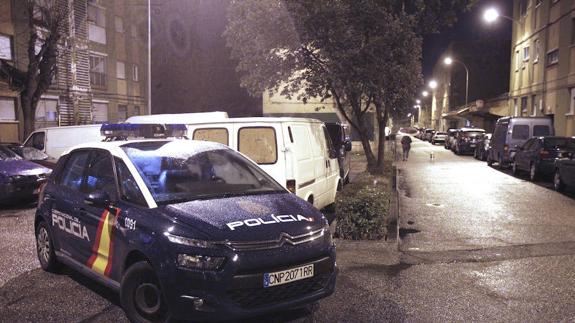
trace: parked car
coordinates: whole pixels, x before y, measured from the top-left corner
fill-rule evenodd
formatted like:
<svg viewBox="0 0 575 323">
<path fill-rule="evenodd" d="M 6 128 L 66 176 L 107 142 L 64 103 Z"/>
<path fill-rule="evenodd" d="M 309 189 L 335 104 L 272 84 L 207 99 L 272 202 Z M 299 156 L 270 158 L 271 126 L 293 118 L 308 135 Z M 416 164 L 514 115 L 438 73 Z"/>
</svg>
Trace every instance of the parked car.
<svg viewBox="0 0 575 323">
<path fill-rule="evenodd" d="M 490 141 L 492 137 L 492 133 L 487 133 L 481 138 L 477 144 L 474 154 L 474 157 L 482 161 L 485 161 L 487 157 L 490 147 Z"/>
<path fill-rule="evenodd" d="M 319 209 L 334 205 L 338 186 L 343 180 L 340 176 L 340 168 L 338 162 L 338 155 L 332 144 L 326 126 L 319 120 L 304 118 L 282 118 L 256 117 L 254 118 L 221 118 L 213 120 L 201 119 L 197 122 L 186 123 L 188 134 L 193 140 L 211 141 L 224 144 L 250 158 L 279 183 L 293 193 L 311 203 Z M 143 118 L 139 122 L 153 124 L 153 118 Z M 173 123 L 177 123 L 177 115 L 173 115 Z"/>
<path fill-rule="evenodd" d="M 41 185 L 45 183 L 52 170 L 22 158 L 11 149 L 10 145 L 0 144 L 0 202 L 3 203 L 20 199 L 30 199 L 38 195 Z"/>
<path fill-rule="evenodd" d="M 554 187 L 555 190 L 560 191 L 564 190 L 566 187 L 570 187 L 575 188 L 575 153 L 571 152 L 563 154 L 562 158 L 558 158 L 555 162 L 555 169 L 553 181 Z"/>
<path fill-rule="evenodd" d="M 457 133 L 454 145 L 455 145 L 454 150 L 457 155 L 472 153 L 474 153 L 477 145 L 482 138 L 485 133 L 485 130 L 477 128 L 461 128 Z"/>
<path fill-rule="evenodd" d="M 49 168 L 53 168 L 56 163 L 49 161 L 49 156 L 35 148 L 31 147 L 26 147 L 21 144 L 17 143 L 0 143 L 0 144 L 8 148 L 24 159 L 41 165 Z"/>
<path fill-rule="evenodd" d="M 500 168 L 505 168 L 511 162 L 516 151 L 522 145 L 529 139 L 533 137 L 546 136 L 554 136 L 554 130 L 552 118 L 543 117 L 504 117 L 497 120 L 491 141 L 491 146 L 487 158 L 487 162 L 490 167 L 496 161 Z"/>
<path fill-rule="evenodd" d="M 455 140 L 457 133 L 460 130 L 458 129 L 449 129 L 447 132 L 447 137 L 445 141 L 445 146 L 444 144 L 445 149 L 449 149 L 451 150 L 454 145 Z"/>
<path fill-rule="evenodd" d="M 85 125 L 58 127 L 41 128 L 31 133 L 25 141 L 23 145 L 26 147 L 33 147 L 48 155 L 48 161 L 55 164 L 63 152 L 72 147 L 79 144 L 84 143 L 103 140 L 104 137 L 100 134 L 100 129 L 101 125 L 93 124 L 95 125 Z"/>
<path fill-rule="evenodd" d="M 192 318 L 199 321 L 233 319 L 253 316 L 312 303 L 333 294 L 336 282 L 336 252 L 325 216 L 307 202 L 290 193 L 248 158 L 224 145 L 216 143 L 162 138 L 153 140 L 139 139 L 87 143 L 77 146 L 64 153 L 46 185 L 36 213 L 34 229 L 37 245 L 37 256 L 42 269 L 54 272 L 65 264 L 119 294 L 119 300 L 130 322 L 165 322 Z"/>
<path fill-rule="evenodd" d="M 426 141 L 430 141 L 432 137 L 435 132 L 435 130 L 433 129 L 427 128 L 424 133 L 423 136 L 423 140 Z"/>
<path fill-rule="evenodd" d="M 530 180 L 535 181 L 544 176 L 549 176 L 554 174 L 555 170 L 555 160 L 566 154 L 575 152 L 575 138 L 567 137 L 535 137 L 528 140 L 521 146 L 517 150 L 513 158 L 512 167 L 512 171 L 514 175 L 518 175 L 522 171 L 528 171 Z"/>
<path fill-rule="evenodd" d="M 341 182 L 337 189 L 341 189 L 343 185 L 349 183 L 349 174 L 351 167 L 351 159 L 348 153 L 352 147 L 351 139 L 349 133 L 349 129 L 347 125 L 339 123 L 325 123 L 332 142 L 334 148 L 338 154 L 338 161 L 339 165 Z"/>
<path fill-rule="evenodd" d="M 438 143 L 445 143 L 446 137 L 447 137 L 447 133 L 445 132 L 435 132 L 432 137 L 431 139 L 431 143 L 434 145 Z"/>
</svg>

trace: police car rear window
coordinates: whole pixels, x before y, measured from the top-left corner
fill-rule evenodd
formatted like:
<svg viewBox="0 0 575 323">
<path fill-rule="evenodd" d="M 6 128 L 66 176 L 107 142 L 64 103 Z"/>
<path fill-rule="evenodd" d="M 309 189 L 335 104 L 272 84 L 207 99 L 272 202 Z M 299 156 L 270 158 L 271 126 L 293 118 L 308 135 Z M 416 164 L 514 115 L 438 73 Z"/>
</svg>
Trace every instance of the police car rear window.
<svg viewBox="0 0 575 323">
<path fill-rule="evenodd" d="M 158 204 L 169 204 L 200 199 L 221 198 L 245 195 L 285 192 L 286 191 L 268 175 L 235 151 L 228 149 L 222 149 L 220 145 L 209 143 L 203 143 L 203 145 L 195 145 L 185 141 L 159 141 L 157 142 L 144 142 L 127 144 L 122 147 L 144 180 L 147 187 Z"/>
</svg>

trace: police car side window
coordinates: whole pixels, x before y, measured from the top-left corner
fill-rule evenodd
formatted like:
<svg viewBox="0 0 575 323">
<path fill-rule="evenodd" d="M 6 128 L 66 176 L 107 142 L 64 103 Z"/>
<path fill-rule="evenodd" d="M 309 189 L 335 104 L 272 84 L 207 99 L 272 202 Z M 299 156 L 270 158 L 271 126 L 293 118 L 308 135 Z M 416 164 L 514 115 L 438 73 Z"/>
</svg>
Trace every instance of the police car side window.
<svg viewBox="0 0 575 323">
<path fill-rule="evenodd" d="M 99 151 L 95 151 L 91 156 L 89 166 L 86 175 L 86 183 L 84 191 L 87 194 L 97 191 L 105 191 L 112 198 L 117 197 L 117 192 L 115 178 L 113 170 L 113 166 L 110 155 L 107 153 Z"/>
<path fill-rule="evenodd" d="M 78 151 L 71 154 L 66 163 L 66 167 L 63 169 L 63 173 L 61 175 L 59 184 L 75 191 L 80 191 L 82 183 L 83 175 L 88 159 L 89 151 Z"/>
<path fill-rule="evenodd" d="M 145 199 L 140 190 L 135 180 L 127 167 L 124 162 L 119 159 L 114 158 L 118 175 L 121 199 L 128 202 L 143 206 L 147 206 Z"/>
</svg>

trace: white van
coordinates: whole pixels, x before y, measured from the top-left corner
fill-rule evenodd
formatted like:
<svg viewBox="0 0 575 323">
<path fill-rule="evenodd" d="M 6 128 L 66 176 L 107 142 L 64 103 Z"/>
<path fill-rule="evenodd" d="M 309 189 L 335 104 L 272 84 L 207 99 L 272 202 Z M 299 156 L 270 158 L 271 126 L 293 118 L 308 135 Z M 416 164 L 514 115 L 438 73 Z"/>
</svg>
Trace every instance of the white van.
<svg viewBox="0 0 575 323">
<path fill-rule="evenodd" d="M 126 123 L 143 124 L 147 123 L 162 124 L 172 124 L 176 123 L 183 124 L 187 124 L 217 120 L 224 119 L 228 119 L 228 112 L 223 112 L 217 111 L 215 112 L 184 113 L 172 114 L 166 114 L 144 115 L 134 116 L 130 117 L 125 121 Z"/>
<path fill-rule="evenodd" d="M 276 118 L 258 117 L 256 118 L 230 118 L 225 120 L 188 124 L 188 136 L 194 140 L 214 141 L 227 145 L 250 158 L 279 183 L 298 196 L 313 204 L 316 208 L 320 209 L 333 205 L 338 187 L 341 181 L 336 150 L 333 147 L 325 125 L 320 120 L 301 118 Z"/>
<path fill-rule="evenodd" d="M 56 127 L 42 128 L 31 133 L 24 143 L 24 147 L 33 147 L 45 153 L 52 162 L 56 161 L 64 151 L 76 145 L 89 142 L 101 141 L 105 138 L 100 133 L 101 124 L 94 124 L 92 125 L 85 125 Z"/>
</svg>

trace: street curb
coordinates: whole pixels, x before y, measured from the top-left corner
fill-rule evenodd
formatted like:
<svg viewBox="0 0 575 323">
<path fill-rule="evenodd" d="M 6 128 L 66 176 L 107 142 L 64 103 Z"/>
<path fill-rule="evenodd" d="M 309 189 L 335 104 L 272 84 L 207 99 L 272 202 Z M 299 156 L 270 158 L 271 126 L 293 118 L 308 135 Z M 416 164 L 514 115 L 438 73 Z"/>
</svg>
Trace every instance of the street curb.
<svg viewBox="0 0 575 323">
<path fill-rule="evenodd" d="M 399 194 L 398 183 L 399 170 L 396 165 L 392 165 L 392 190 L 390 200 L 390 211 L 391 219 L 395 219 L 396 223 L 395 228 L 395 238 L 396 250 L 399 251 L 400 237 L 399 235 L 400 219 Z"/>
</svg>

